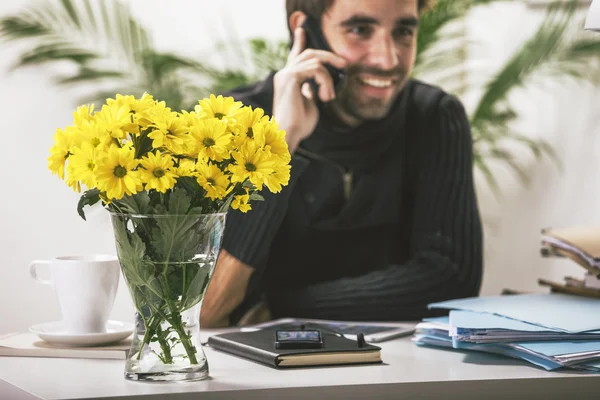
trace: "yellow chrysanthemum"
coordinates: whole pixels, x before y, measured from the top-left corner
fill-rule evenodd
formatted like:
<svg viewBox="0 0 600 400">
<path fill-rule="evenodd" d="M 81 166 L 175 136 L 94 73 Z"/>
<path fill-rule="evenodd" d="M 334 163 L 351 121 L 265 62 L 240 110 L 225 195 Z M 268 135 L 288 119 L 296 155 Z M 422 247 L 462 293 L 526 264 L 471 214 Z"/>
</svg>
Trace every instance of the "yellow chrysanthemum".
<svg viewBox="0 0 600 400">
<path fill-rule="evenodd" d="M 142 129 L 146 129 L 148 127 L 152 124 L 152 119 L 153 115 L 158 113 L 163 112 L 167 109 L 165 102 L 157 102 L 152 96 L 147 93 L 144 93 L 141 98 L 136 100 L 132 107 L 132 112 L 134 116 L 134 121 L 142 127 Z"/>
<path fill-rule="evenodd" d="M 127 106 L 123 105 L 119 107 L 115 106 L 111 107 L 105 104 L 102 108 L 100 113 L 95 114 L 98 127 L 103 129 L 113 138 L 120 140 L 125 139 L 129 133 L 136 134 L 139 132 L 139 126 L 132 121 L 131 115 Z"/>
<path fill-rule="evenodd" d="M 174 163 L 171 156 L 167 154 L 161 154 L 158 150 L 154 153 L 148 153 L 146 157 L 142 158 L 140 163 L 143 168 L 139 171 L 146 190 L 154 189 L 162 193 L 166 193 L 166 191 L 173 188 L 176 182 L 176 176 L 173 171 Z"/>
<path fill-rule="evenodd" d="M 274 168 L 274 172 L 266 177 L 265 184 L 272 193 L 278 193 L 282 190 L 282 186 L 288 185 L 290 177 L 291 166 L 286 164 L 287 165 L 276 165 Z"/>
<path fill-rule="evenodd" d="M 188 144 L 191 139 L 188 133 L 189 127 L 185 124 L 183 120 L 179 118 L 177 113 L 173 112 L 169 112 L 154 117 L 153 131 L 147 135 L 153 140 L 152 147 L 155 149 L 165 148 L 174 154 L 179 155 L 186 153 Z"/>
<path fill-rule="evenodd" d="M 242 105 L 242 103 L 235 101 L 233 97 L 224 97 L 220 95 L 216 97 L 212 93 L 209 98 L 199 100 L 199 104 L 195 106 L 195 110 L 200 118 L 216 118 L 225 121 L 231 127 L 236 123 L 235 115 Z"/>
<path fill-rule="evenodd" d="M 231 179 L 232 183 L 243 182 L 248 179 L 255 185 L 258 190 L 261 190 L 266 181 L 266 177 L 274 172 L 273 163 L 263 149 L 259 149 L 251 143 L 247 143 L 238 150 L 237 152 L 232 153 L 236 163 L 230 165 L 229 169 L 233 175 Z"/>
<path fill-rule="evenodd" d="M 124 96 L 120 94 L 116 94 L 115 99 L 110 98 L 106 100 L 106 103 L 109 107 L 118 109 L 124 106 L 129 110 L 131 110 L 133 105 L 136 101 L 135 97 L 132 95 L 128 95 Z"/>
<path fill-rule="evenodd" d="M 73 114 L 74 116 L 74 125 L 79 126 L 85 122 L 89 122 L 93 121 L 94 117 L 93 113 L 94 107 L 93 103 L 90 105 L 85 105 L 79 106 Z"/>
<path fill-rule="evenodd" d="M 242 146 L 247 141 L 254 141 L 257 147 L 263 147 L 265 143 L 264 129 L 258 129 L 256 128 L 268 122 L 268 117 L 264 116 L 264 112 L 260 107 L 254 110 L 250 107 L 244 107 L 235 114 L 236 121 L 235 130 L 237 134 L 234 140 L 237 147 Z"/>
<path fill-rule="evenodd" d="M 174 167 L 174 174 L 180 177 L 189 176 L 187 177 L 194 176 L 195 176 L 196 167 L 196 163 L 192 160 L 188 159 L 182 159 L 181 161 L 180 159 L 178 166 Z"/>
<path fill-rule="evenodd" d="M 273 156 L 286 164 L 290 162 L 291 157 L 287 143 L 285 140 L 285 131 L 279 129 L 277 124 L 274 120 L 256 126 L 255 129 L 256 134 L 264 136 L 265 140 L 265 149 L 268 154 Z"/>
<path fill-rule="evenodd" d="M 210 119 L 201 120 L 191 127 L 190 133 L 196 146 L 196 152 L 199 158 L 206 158 L 218 162 L 230 158 L 229 147 L 232 138 L 232 134 L 227 131 L 227 125 L 223 122 L 215 118 Z"/>
<path fill-rule="evenodd" d="M 112 145 L 108 150 L 98 161 L 96 168 L 96 180 L 98 189 L 106 193 L 106 197 L 110 200 L 119 200 L 125 195 L 132 195 L 142 190 L 142 182 L 139 176 L 139 172 L 135 170 L 138 165 L 138 161 L 134 157 L 134 151 L 129 147 L 118 148 L 118 146 Z"/>
<path fill-rule="evenodd" d="M 96 187 L 96 180 L 95 175 L 96 165 L 99 153 L 98 148 L 87 142 L 85 142 L 81 144 L 81 147 L 73 147 L 72 154 L 69 158 L 69 163 L 67 167 L 68 175 L 69 179 L 80 181 L 88 188 L 92 188 Z"/>
<path fill-rule="evenodd" d="M 65 184 L 66 183 L 68 187 L 72 188 L 75 192 L 80 193 L 81 191 L 81 182 L 72 178 L 68 176 L 67 177 L 65 180 Z"/>
<path fill-rule="evenodd" d="M 212 200 L 221 199 L 228 193 L 229 177 L 223 173 L 219 167 L 213 164 L 197 163 L 197 180 L 201 187 L 205 189 L 208 197 Z"/>
<path fill-rule="evenodd" d="M 247 191 L 246 190 L 246 194 L 233 196 L 235 197 L 234 198 L 231 204 L 231 207 L 244 213 L 249 212 L 247 211 L 251 210 L 251 206 L 249 203 L 249 195 Z"/>
<path fill-rule="evenodd" d="M 72 142 L 72 135 L 67 131 L 63 131 L 62 129 L 58 128 L 53 138 L 54 140 L 54 144 L 50 151 L 51 154 L 48 159 L 48 167 L 52 172 L 53 174 L 57 174 L 59 178 L 64 180 L 65 163 L 71 154 Z"/>
<path fill-rule="evenodd" d="M 119 94 L 116 95 L 115 99 L 107 99 L 107 103 L 110 107 L 117 108 L 125 107 L 131 115 L 132 121 L 135 124 L 140 125 L 142 129 L 147 128 L 152 122 L 152 114 L 159 110 L 164 109 L 164 101 L 159 105 L 150 94 L 144 93 L 141 98 L 137 99 L 132 95 L 123 96 Z"/>
<path fill-rule="evenodd" d="M 82 121 L 77 127 L 77 128 L 73 135 L 73 146 L 77 147 L 81 147 L 83 143 L 89 143 L 94 147 L 103 150 L 109 146 L 114 140 L 103 127 L 94 121 Z"/>
<path fill-rule="evenodd" d="M 180 117 L 184 124 L 190 127 L 196 124 L 199 119 L 200 119 L 196 112 L 195 111 L 189 112 L 188 112 L 184 110 L 180 112 Z"/>
</svg>

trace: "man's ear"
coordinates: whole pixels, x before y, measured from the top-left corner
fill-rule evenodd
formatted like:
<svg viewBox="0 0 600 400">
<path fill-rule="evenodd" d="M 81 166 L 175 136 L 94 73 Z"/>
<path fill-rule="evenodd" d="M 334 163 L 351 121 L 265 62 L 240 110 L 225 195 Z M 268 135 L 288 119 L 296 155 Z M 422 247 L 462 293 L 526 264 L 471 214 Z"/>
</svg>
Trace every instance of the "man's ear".
<svg viewBox="0 0 600 400">
<path fill-rule="evenodd" d="M 289 19 L 289 23 L 290 29 L 292 33 L 299 27 L 301 27 L 303 23 L 304 23 L 307 17 L 306 14 L 301 11 L 295 11 L 290 15 Z"/>
</svg>

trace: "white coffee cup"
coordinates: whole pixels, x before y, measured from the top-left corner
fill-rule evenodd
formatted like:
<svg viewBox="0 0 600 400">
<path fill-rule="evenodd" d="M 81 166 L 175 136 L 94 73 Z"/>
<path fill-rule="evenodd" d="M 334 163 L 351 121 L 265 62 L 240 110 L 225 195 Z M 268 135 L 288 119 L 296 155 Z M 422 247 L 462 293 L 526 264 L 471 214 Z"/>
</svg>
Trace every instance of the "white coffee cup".
<svg viewBox="0 0 600 400">
<path fill-rule="evenodd" d="M 116 256 L 106 255 L 86 255 L 84 256 L 66 256 L 56 257 L 49 261 L 45 260 L 37 260 L 32 262 L 30 266 L 31 277 L 42 284 L 49 284 L 53 286 L 58 298 L 63 318 L 63 322 L 66 333 L 73 334 L 98 333 L 106 332 L 106 325 L 114 303 L 120 275 L 120 265 Z M 39 279 L 37 268 L 43 265 L 49 265 L 51 280 Z"/>
</svg>

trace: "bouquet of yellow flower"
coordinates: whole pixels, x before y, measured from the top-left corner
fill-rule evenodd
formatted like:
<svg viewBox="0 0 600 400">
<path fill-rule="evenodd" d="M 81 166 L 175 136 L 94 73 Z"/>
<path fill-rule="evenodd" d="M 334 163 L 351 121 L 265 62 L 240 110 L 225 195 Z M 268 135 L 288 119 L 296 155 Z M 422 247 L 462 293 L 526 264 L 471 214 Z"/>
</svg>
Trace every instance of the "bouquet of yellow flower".
<svg viewBox="0 0 600 400">
<path fill-rule="evenodd" d="M 117 212 L 132 211 L 133 198 L 139 193 L 149 193 L 154 207 L 165 198 L 160 196 L 182 187 L 194 201 L 192 206 L 201 207 L 204 213 L 226 210 L 231 202 L 231 208 L 246 212 L 252 208 L 248 201 L 261 198 L 256 195 L 265 185 L 271 192 L 278 192 L 290 179 L 290 155 L 283 130 L 279 130 L 276 122 L 264 115 L 263 109 L 246 106 L 230 97 L 214 96 L 201 100 L 193 112 L 175 112 L 147 93 L 140 98 L 117 95 L 115 99 L 109 99 L 99 112 L 93 112 L 93 107 L 80 106 L 74 114 L 74 125 L 56 131 L 48 168 L 78 192 L 83 184 L 88 190 L 82 197 L 78 210 L 84 219 L 83 206 L 93 204 L 102 199 L 108 208 Z"/>
<path fill-rule="evenodd" d="M 251 201 L 263 199 L 259 193 L 264 187 L 277 194 L 288 183 L 290 176 L 290 155 L 283 130 L 259 108 L 244 106 L 230 97 L 214 96 L 201 100 L 192 112 L 175 112 L 147 93 L 139 98 L 118 95 L 106 102 L 98 113 L 90 106 L 80 106 L 74 114 L 74 124 L 56 132 L 48 167 L 78 193 L 85 188 L 78 205 L 78 213 L 85 219 L 83 207 L 101 202 L 111 214 L 119 261 L 136 308 L 136 330 L 126 365 L 125 377 L 137 380 L 185 380 L 202 379 L 208 375 L 208 366 L 199 342 L 199 318 L 201 302 L 213 272 L 223 233 L 226 211 L 231 208 L 244 212 L 251 210 Z"/>
</svg>

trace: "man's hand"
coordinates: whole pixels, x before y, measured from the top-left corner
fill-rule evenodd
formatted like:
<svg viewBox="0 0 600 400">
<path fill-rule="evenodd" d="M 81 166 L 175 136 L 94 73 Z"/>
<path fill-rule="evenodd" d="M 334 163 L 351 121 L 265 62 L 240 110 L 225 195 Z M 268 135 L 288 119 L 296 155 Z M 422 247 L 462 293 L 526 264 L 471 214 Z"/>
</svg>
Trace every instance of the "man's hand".
<svg viewBox="0 0 600 400">
<path fill-rule="evenodd" d="M 201 312 L 200 323 L 203 328 L 215 328 L 226 327 L 230 325 L 229 318 L 230 313 L 243 301 L 246 293 L 249 280 L 253 272 L 251 267 L 243 263 L 224 250 L 221 250 L 217 262 L 211 281 L 204 297 Z"/>
<path fill-rule="evenodd" d="M 335 99 L 335 91 L 332 79 L 324 64 L 329 64 L 340 69 L 344 69 L 347 63 L 345 59 L 328 51 L 313 49 L 305 49 L 306 38 L 303 28 L 297 28 L 294 33 L 294 44 L 289 54 L 286 66 L 275 74 L 274 81 L 273 115 L 279 124 L 280 128 L 286 130 L 286 140 L 292 153 L 301 141 L 309 136 L 314 130 L 318 121 L 318 110 L 310 86 L 306 81 L 313 78 L 319 86 L 318 95 L 321 101 L 326 102 Z M 303 24 L 303 19 L 299 21 L 299 25 Z"/>
</svg>

